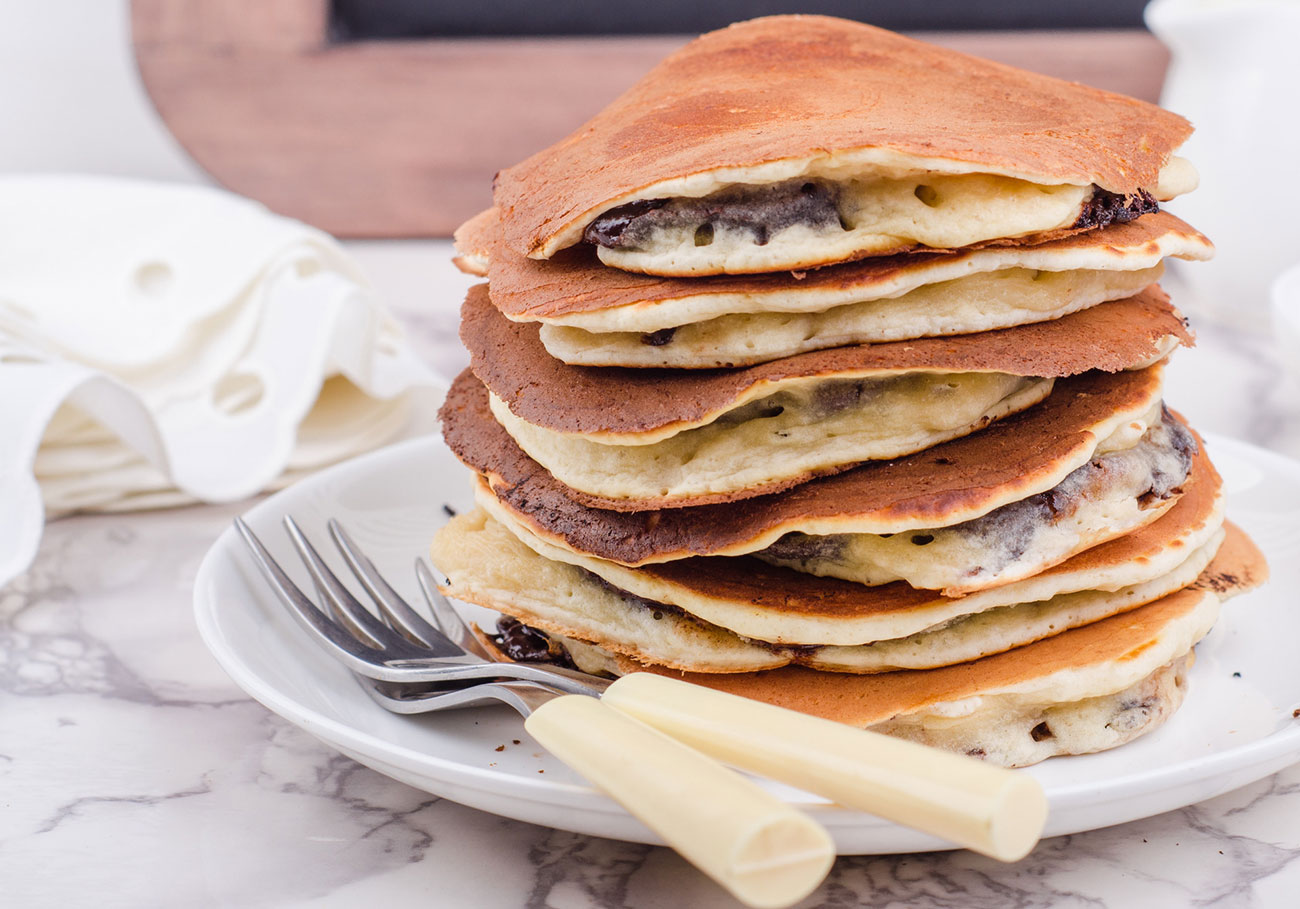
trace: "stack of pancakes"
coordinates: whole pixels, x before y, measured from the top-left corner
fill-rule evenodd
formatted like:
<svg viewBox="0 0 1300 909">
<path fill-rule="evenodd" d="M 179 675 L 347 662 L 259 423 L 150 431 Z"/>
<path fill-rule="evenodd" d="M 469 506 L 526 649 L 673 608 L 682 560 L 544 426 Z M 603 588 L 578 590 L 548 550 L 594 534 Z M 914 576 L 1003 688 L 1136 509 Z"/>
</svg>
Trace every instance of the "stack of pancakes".
<svg viewBox="0 0 1300 909">
<path fill-rule="evenodd" d="M 462 337 L 473 357 L 441 411 L 447 444 L 476 474 L 477 509 L 442 528 L 432 548 L 448 594 L 504 613 L 495 641 L 513 659 L 558 659 L 597 672 L 656 671 L 1013 765 L 1116 746 L 1159 724 L 1181 704 L 1193 646 L 1213 625 L 1222 601 L 1264 579 L 1260 553 L 1222 514 L 1219 478 L 1192 431 L 1162 403 L 1162 361 L 1192 337 L 1157 282 L 1164 258 L 1206 259 L 1210 242 L 1158 204 L 1196 186 L 1192 165 L 1172 154 L 1191 131 L 1184 119 L 1144 103 L 953 53 L 860 24 L 823 17 L 775 17 L 739 24 L 692 41 L 572 136 L 497 176 L 494 207 L 457 232 L 458 265 L 490 281 L 472 290 L 463 307 Z"/>
</svg>

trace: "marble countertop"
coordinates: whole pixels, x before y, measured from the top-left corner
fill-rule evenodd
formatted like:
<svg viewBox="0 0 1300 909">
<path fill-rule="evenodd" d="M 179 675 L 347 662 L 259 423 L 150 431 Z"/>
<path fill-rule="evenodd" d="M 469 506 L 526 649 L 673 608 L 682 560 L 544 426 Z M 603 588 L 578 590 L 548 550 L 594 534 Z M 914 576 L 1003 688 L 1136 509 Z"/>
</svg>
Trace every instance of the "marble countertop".
<svg viewBox="0 0 1300 909">
<path fill-rule="evenodd" d="M 474 907 L 478 909 L 733 906 L 734 902 L 668 849 L 596 839 L 499 818 L 408 788 L 337 754 L 244 696 L 216 665 L 199 640 L 191 615 L 191 586 L 203 552 L 245 504 L 126 515 L 74 517 L 49 525 L 35 567 L 0 592 L 0 900 L 12 906 L 185 907 Z M 806 907 L 1294 906 L 1300 889 L 1300 765 L 1271 778 L 1199 805 L 1109 829 L 1046 840 L 1023 862 L 1006 866 L 967 852 L 842 858 Z M 1168 399 L 1200 428 L 1233 435 L 1300 458 L 1300 385 L 1287 376 L 1257 313 L 1243 306 L 1233 325 L 1200 312 L 1198 349 L 1178 354 L 1171 369 Z M 466 281 L 446 265 L 446 244 L 434 242 L 352 243 L 352 248 L 439 371 L 451 377 L 466 360 L 454 341 L 457 304 Z"/>
</svg>

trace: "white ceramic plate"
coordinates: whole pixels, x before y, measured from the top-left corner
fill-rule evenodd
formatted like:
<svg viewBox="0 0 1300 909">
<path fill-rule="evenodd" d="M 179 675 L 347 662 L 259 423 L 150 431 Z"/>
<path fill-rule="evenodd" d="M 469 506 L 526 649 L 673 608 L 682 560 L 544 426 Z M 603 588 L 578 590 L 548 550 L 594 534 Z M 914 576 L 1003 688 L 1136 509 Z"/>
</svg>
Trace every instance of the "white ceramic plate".
<svg viewBox="0 0 1300 909">
<path fill-rule="evenodd" d="M 1044 783 L 1052 807 L 1045 835 L 1065 834 L 1121 823 L 1201 801 L 1264 777 L 1300 759 L 1300 681 L 1295 654 L 1300 625 L 1300 464 L 1232 440 L 1210 438 L 1210 451 L 1226 480 L 1229 516 L 1251 534 L 1268 555 L 1274 577 L 1263 589 L 1228 603 L 1219 624 L 1199 646 L 1185 706 L 1163 728 L 1131 744 L 1102 754 L 1053 759 L 1026 770 Z M 363 764 L 420 789 L 493 813 L 556 828 L 639 842 L 659 842 L 653 833 L 529 740 L 517 715 L 505 706 L 410 718 L 389 714 L 373 703 L 350 673 L 318 650 L 269 593 L 229 529 L 210 549 L 196 581 L 195 606 L 199 630 L 211 651 L 238 685 L 268 708 Z M 466 471 L 439 441 L 429 438 L 407 442 L 334 467 L 277 494 L 249 512 L 246 519 L 286 568 L 299 568 L 278 521 L 287 512 L 322 540 L 326 518 L 338 517 L 400 592 L 419 602 L 412 567 L 450 508 L 468 508 L 471 500 Z M 812 795 L 764 782 L 828 826 L 842 854 L 902 852 L 949 848 L 938 839 L 832 805 Z"/>
</svg>

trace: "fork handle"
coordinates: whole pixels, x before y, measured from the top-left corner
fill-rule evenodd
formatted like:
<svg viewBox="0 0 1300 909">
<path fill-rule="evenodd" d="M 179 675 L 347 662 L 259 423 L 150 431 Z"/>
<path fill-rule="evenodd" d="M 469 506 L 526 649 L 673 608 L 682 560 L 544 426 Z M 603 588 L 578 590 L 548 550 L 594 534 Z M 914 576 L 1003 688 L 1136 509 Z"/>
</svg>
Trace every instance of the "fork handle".
<svg viewBox="0 0 1300 909">
<path fill-rule="evenodd" d="M 602 697 L 603 702 L 721 761 L 832 799 L 837 802 L 931 834 L 1003 861 L 1019 861 L 1033 848 L 1042 832 L 1049 808 L 1041 784 L 1026 774 L 959 755 L 659 675 L 643 672 L 630 674 L 613 683 Z"/>
<path fill-rule="evenodd" d="M 717 762 L 626 715 L 585 696 L 567 695 L 545 702 L 526 719 L 525 728 L 548 751 L 611 796 L 685 858 L 751 907 L 786 907 L 808 895 L 822 881 L 834 860 L 835 850 L 829 834 L 812 819 Z"/>
</svg>

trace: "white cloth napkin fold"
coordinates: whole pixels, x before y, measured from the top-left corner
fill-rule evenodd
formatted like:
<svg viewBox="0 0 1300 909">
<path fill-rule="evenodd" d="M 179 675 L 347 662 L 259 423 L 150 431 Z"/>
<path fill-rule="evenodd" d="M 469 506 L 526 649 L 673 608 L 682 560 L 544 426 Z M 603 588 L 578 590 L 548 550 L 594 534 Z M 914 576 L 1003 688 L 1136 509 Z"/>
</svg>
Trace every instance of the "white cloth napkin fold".
<svg viewBox="0 0 1300 909">
<path fill-rule="evenodd" d="M 85 509 L 120 510 L 193 501 L 234 501 L 389 440 L 412 427 L 427 428 L 444 385 L 416 358 L 352 261 L 330 236 L 231 194 L 210 188 L 86 176 L 0 176 L 0 515 L 0 586 L 27 567 L 37 550 L 45 515 Z"/>
</svg>

